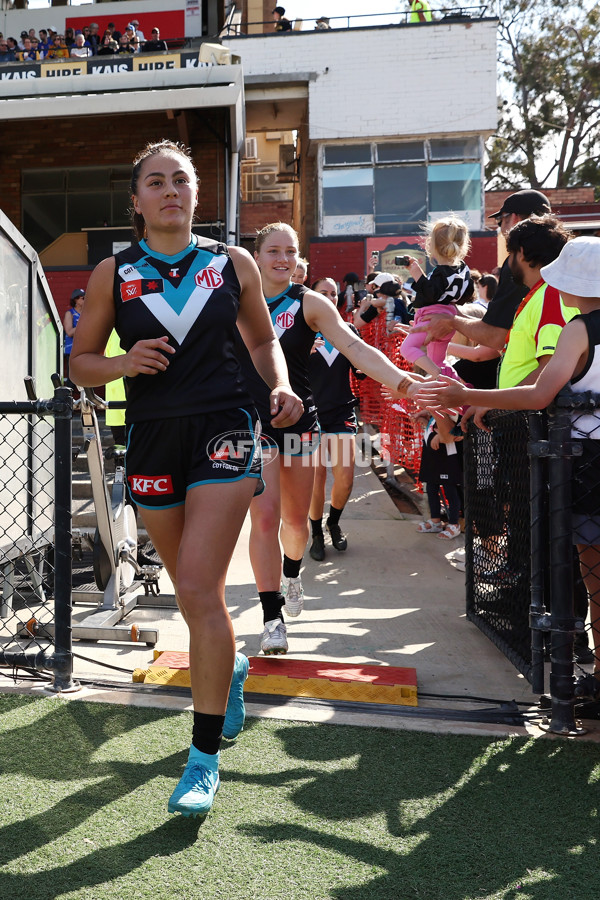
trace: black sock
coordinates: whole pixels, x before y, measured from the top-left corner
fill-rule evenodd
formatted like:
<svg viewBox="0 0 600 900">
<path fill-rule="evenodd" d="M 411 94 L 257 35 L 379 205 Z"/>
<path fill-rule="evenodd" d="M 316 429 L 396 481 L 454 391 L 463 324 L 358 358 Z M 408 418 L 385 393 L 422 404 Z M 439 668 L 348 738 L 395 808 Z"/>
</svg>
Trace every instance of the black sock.
<svg viewBox="0 0 600 900">
<path fill-rule="evenodd" d="M 226 716 L 207 714 L 194 711 L 193 715 L 194 719 L 193 723 L 192 744 L 196 749 L 207 754 L 216 754 L 219 750 L 222 738 L 222 734 L 225 717 Z"/>
<path fill-rule="evenodd" d="M 279 618 L 283 621 L 283 617 L 282 608 L 285 601 L 283 595 L 278 591 L 268 591 L 264 592 L 259 592 L 259 596 L 263 611 L 263 623 L 265 624 L 269 621 Z"/>
<path fill-rule="evenodd" d="M 315 520 L 310 518 L 311 529 L 311 533 L 313 538 L 319 535 L 323 536 L 322 523 L 322 519 Z"/>
<path fill-rule="evenodd" d="M 343 512 L 343 507 L 342 509 L 338 509 L 330 505 L 328 520 L 328 524 L 338 525 L 341 516 Z"/>
<path fill-rule="evenodd" d="M 298 560 L 293 560 L 289 558 L 284 554 L 283 561 L 283 575 L 288 578 L 298 578 L 300 573 L 300 569 L 302 561 L 302 557 Z"/>
</svg>

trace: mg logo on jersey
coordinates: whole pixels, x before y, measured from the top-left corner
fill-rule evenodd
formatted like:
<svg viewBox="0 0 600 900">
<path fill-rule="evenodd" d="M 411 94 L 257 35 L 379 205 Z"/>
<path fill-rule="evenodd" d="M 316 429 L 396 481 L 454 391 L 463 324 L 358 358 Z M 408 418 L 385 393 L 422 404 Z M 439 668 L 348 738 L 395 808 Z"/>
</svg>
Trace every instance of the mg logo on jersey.
<svg viewBox="0 0 600 900">
<path fill-rule="evenodd" d="M 295 317 L 288 310 L 277 315 L 275 322 L 277 326 L 283 330 L 289 329 L 293 326 Z"/>
<path fill-rule="evenodd" d="M 170 475 L 162 476 L 148 476 L 130 475 L 128 480 L 132 493 L 139 494 L 146 496 L 154 496 L 172 493 L 173 489 L 172 480 Z"/>
<path fill-rule="evenodd" d="M 224 279 L 219 271 L 210 266 L 195 274 L 195 280 L 196 284 L 201 287 L 211 289 L 215 289 L 221 287 L 224 283 Z"/>
</svg>

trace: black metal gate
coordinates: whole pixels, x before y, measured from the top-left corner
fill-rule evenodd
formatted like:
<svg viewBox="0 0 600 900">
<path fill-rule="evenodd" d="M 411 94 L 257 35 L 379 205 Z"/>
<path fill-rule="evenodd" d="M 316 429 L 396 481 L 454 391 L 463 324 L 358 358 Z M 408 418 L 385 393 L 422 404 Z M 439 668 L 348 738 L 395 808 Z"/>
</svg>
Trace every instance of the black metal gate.
<svg viewBox="0 0 600 900">
<path fill-rule="evenodd" d="M 577 706 L 596 716 L 600 710 L 600 681 L 595 680 L 591 671 L 580 665 L 575 679 L 574 638 L 588 636 L 591 648 L 600 647 L 600 394 L 587 393 L 575 394 L 566 388 L 547 411 L 526 413 L 492 411 L 487 414 L 489 433 L 471 426 L 465 446 L 466 566 L 467 616 L 494 642 L 541 695 L 545 689 L 545 661 L 549 660 L 550 730 L 563 734 L 579 733 L 574 717 Z"/>
<path fill-rule="evenodd" d="M 0 404 L 0 666 L 51 673 L 53 689 L 63 691 L 75 688 L 71 639 L 72 602 L 71 597 L 72 548 L 71 543 L 71 482 L 72 474 L 71 439 L 72 396 L 69 388 L 56 388 L 52 399 Z"/>
<path fill-rule="evenodd" d="M 488 414 L 489 433 L 472 425 L 464 447 L 466 530 L 466 616 L 490 638 L 524 676 L 531 680 L 531 642 L 529 626 L 530 567 L 529 466 L 527 453 L 528 433 L 527 414 L 492 410 Z"/>
</svg>

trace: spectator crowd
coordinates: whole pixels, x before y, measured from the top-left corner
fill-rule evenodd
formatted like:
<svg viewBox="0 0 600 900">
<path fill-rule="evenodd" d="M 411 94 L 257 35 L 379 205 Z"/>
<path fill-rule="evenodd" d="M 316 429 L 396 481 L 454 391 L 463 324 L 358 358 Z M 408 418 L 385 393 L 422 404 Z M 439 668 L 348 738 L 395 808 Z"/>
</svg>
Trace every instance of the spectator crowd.
<svg viewBox="0 0 600 900">
<path fill-rule="evenodd" d="M 114 23 L 109 23 L 104 33 L 100 34 L 99 24 L 93 22 L 79 30 L 67 27 L 62 34 L 55 28 L 40 29 L 38 34 L 34 28 L 22 31 L 19 38 L 5 37 L 0 31 L 0 62 L 38 62 L 44 60 L 93 57 L 93 56 L 126 54 L 131 55 L 145 52 L 154 53 L 168 50 L 167 42 L 161 39 L 159 27 L 152 28 L 151 36 L 148 40 L 140 29 L 138 20 L 133 18 L 122 33 L 116 29 Z"/>
</svg>

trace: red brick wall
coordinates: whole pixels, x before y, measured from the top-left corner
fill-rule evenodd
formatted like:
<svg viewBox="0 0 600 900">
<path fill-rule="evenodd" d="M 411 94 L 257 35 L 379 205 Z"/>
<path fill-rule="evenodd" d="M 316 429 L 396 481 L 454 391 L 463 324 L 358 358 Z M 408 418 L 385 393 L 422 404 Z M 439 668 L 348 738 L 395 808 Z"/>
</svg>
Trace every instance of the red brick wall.
<svg viewBox="0 0 600 900">
<path fill-rule="evenodd" d="M 473 237 L 471 251 L 466 259 L 469 266 L 478 270 L 483 273 L 491 273 L 493 269 L 497 266 L 497 240 L 495 232 L 488 237 Z"/>
<path fill-rule="evenodd" d="M 553 210 L 558 213 L 567 213 L 566 207 L 583 205 L 587 207 L 594 204 L 594 187 L 578 187 L 563 189 L 548 189 L 542 191 L 547 197 Z M 492 213 L 497 211 L 502 207 L 504 200 L 515 191 L 489 191 L 485 193 L 485 215 L 486 227 L 495 227 L 493 221 L 488 218 Z M 595 204 L 596 211 L 600 210 L 600 204 Z"/>
<path fill-rule="evenodd" d="M 298 186 L 299 196 L 299 212 L 301 216 L 298 226 L 302 248 L 308 253 L 310 239 L 318 234 L 318 183 L 317 160 L 316 155 L 309 155 L 308 149 L 310 146 L 307 127 L 305 123 L 299 131 L 298 145 L 299 159 L 299 168 L 301 175 L 301 180 Z"/>
<path fill-rule="evenodd" d="M 311 242 L 309 258 L 309 282 L 312 283 L 319 278 L 326 277 L 331 277 L 336 281 L 340 283 L 346 273 L 354 270 L 361 278 L 364 273 L 364 239 L 358 239 L 354 241 L 343 241 Z"/>
<path fill-rule="evenodd" d="M 292 200 L 287 201 L 245 202 L 240 205 L 240 231 L 243 236 L 254 236 L 256 232 L 269 223 L 280 221 L 292 225 Z"/>
<path fill-rule="evenodd" d="M 60 168 L 130 164 L 134 155 L 149 142 L 164 139 L 180 140 L 176 121 L 168 119 L 165 112 L 86 118 L 82 116 L 51 121 L 37 120 L 27 129 L 25 140 L 19 128 L 5 129 L 2 139 L 2 153 L 0 157 L 0 194 L 3 210 L 17 228 L 21 228 L 21 203 L 20 198 L 21 170 L 32 168 Z M 190 144 L 201 180 L 199 194 L 198 221 L 213 221 L 225 218 L 225 198 L 224 179 L 216 174 L 223 171 L 223 145 L 214 133 L 225 135 L 226 125 L 225 113 L 220 110 L 211 110 L 203 114 L 199 111 L 187 114 Z"/>
<path fill-rule="evenodd" d="M 365 239 L 359 238 L 355 241 L 335 241 L 311 242 L 309 259 L 310 263 L 309 280 L 312 284 L 317 278 L 329 276 L 340 282 L 345 274 L 350 271 L 354 271 L 362 278 L 364 274 L 365 258 Z M 497 241 L 495 232 L 488 237 L 472 237 L 472 248 L 467 260 L 470 266 L 478 269 L 482 272 L 491 272 L 493 268 L 497 266 Z"/>
<path fill-rule="evenodd" d="M 92 268 L 90 267 L 85 269 L 63 270 L 44 269 L 50 289 L 61 319 L 62 320 L 66 311 L 70 306 L 70 298 L 73 291 L 77 288 L 81 288 L 86 289 Z"/>
</svg>

